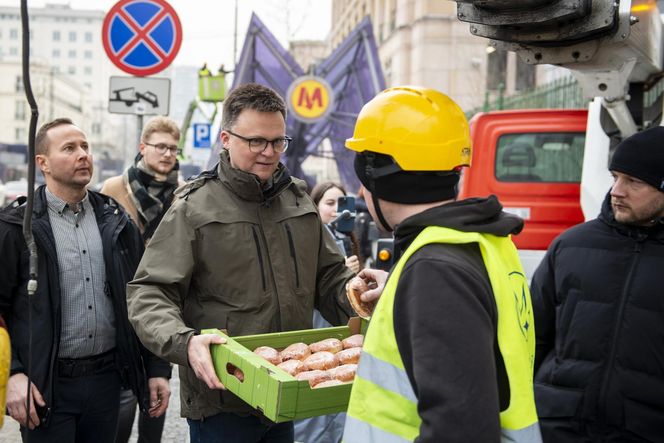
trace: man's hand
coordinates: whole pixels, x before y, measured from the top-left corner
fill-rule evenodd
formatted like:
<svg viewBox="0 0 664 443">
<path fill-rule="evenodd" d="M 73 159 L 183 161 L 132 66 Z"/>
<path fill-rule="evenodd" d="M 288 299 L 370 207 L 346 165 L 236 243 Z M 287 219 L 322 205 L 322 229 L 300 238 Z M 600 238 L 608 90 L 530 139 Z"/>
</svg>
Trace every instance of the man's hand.
<svg viewBox="0 0 664 443">
<path fill-rule="evenodd" d="M 211 389 L 226 389 L 220 381 L 217 376 L 214 369 L 209 348 L 210 344 L 222 344 L 227 342 L 224 338 L 215 334 L 203 334 L 201 335 L 195 335 L 191 337 L 188 343 L 188 358 L 190 367 L 194 370 L 196 376 L 202 381 Z"/>
<path fill-rule="evenodd" d="M 370 302 L 379 299 L 381 295 L 388 277 L 389 273 L 382 270 L 366 268 L 359 272 L 358 276 L 365 280 L 369 286 L 370 289 L 361 295 L 361 300 L 364 302 Z"/>
<path fill-rule="evenodd" d="M 21 373 L 17 373 L 9 378 L 7 386 L 6 408 L 9 415 L 17 421 L 23 426 L 32 430 L 41 424 L 35 407 L 35 403 L 40 406 L 45 406 L 45 402 L 41 394 L 35 385 L 31 382 L 31 399 L 29 408 L 30 410 L 28 415 L 26 406 L 28 379 L 26 375 Z"/>
<path fill-rule="evenodd" d="M 171 393 L 169 384 L 169 380 L 163 377 L 153 377 L 148 380 L 150 399 L 150 409 L 148 410 L 149 416 L 154 418 L 162 416 L 167 410 Z"/>
<path fill-rule="evenodd" d="M 358 273 L 360 269 L 360 265 L 358 257 L 356 255 L 352 255 L 352 256 L 346 258 L 345 260 L 345 264 L 352 272 L 356 274 Z"/>
</svg>

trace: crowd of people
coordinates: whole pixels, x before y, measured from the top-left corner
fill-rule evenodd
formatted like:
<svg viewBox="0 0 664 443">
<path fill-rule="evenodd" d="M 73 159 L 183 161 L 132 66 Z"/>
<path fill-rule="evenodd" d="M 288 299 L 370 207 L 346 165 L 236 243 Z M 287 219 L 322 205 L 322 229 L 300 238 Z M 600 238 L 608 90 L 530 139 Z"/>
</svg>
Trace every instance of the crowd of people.
<svg viewBox="0 0 664 443">
<path fill-rule="evenodd" d="M 615 150 L 609 168 L 614 180 L 599 217 L 562 233 L 552 244 L 529 285 L 511 238 L 522 230 L 524 221 L 505 212 L 495 196 L 457 200 L 461 169 L 470 166 L 472 151 L 467 120 L 457 104 L 439 91 L 416 87 L 394 87 L 380 93 L 363 107 L 346 147 L 355 153 L 355 172 L 362 185 L 358 192 L 379 229 L 393 235 L 395 264 L 389 273 L 364 267 L 365 256 L 354 233 L 337 230 L 338 201 L 348 195 L 341 183 L 320 183 L 309 192 L 305 182 L 291 175 L 279 159 L 292 141 L 286 133 L 286 104 L 271 88 L 251 83 L 234 88 L 224 101 L 220 136 L 223 147 L 216 166 L 185 183 L 178 177 L 179 127 L 168 117 L 154 117 L 143 129 L 136 159 L 121 175 L 107 180 L 99 193 L 88 188 L 92 175 L 92 152 L 83 130 L 64 117 L 44 124 L 36 134 L 36 162 L 47 183 L 36 190 L 32 216 L 39 271 L 35 296 L 28 296 L 29 258 L 21 224 L 28 205 L 20 198 L 0 211 L 0 310 L 11 338 L 11 364 L 6 403 L 7 414 L 19 422 L 24 441 L 127 442 L 138 406 L 140 442 L 160 442 L 170 395 L 171 364 L 179 366 L 181 416 L 187 419 L 191 442 L 336 442 L 664 442 L 664 326 L 664 303 L 658 283 L 664 260 L 664 127 L 651 128 L 626 139 Z M 303 435 L 292 422 L 274 423 L 222 386 L 212 361 L 209 347 L 226 343 L 219 335 L 200 333 L 207 328 L 226 329 L 231 336 L 309 329 L 321 324 L 343 325 L 355 314 L 346 296 L 346 284 L 356 275 L 373 284 L 362 296 L 364 302 L 379 301 L 370 321 L 347 412 L 334 429 L 316 421 Z"/>
</svg>

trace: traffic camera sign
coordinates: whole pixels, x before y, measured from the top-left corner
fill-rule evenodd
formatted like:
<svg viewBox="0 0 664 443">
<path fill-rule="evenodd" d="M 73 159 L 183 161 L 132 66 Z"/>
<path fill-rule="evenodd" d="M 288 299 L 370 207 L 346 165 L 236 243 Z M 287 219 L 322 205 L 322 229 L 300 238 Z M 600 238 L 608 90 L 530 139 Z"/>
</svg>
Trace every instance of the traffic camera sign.
<svg viewBox="0 0 664 443">
<path fill-rule="evenodd" d="M 105 51 L 110 59 L 117 67 L 126 72 L 138 76 L 145 76 L 157 73 L 166 68 L 172 62 L 179 51 L 182 39 L 182 30 L 180 21 L 174 9 L 165 0 L 119 0 L 107 14 L 103 22 L 102 39 Z"/>
</svg>

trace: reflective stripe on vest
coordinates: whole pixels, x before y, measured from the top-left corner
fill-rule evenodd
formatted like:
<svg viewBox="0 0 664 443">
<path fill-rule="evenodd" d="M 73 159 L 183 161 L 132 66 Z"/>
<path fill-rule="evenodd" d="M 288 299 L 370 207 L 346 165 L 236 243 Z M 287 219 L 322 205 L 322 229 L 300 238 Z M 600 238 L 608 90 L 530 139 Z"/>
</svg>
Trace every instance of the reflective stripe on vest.
<svg viewBox="0 0 664 443">
<path fill-rule="evenodd" d="M 447 243 L 454 244 L 477 243 L 488 273 L 498 312 L 498 344 L 506 367 L 510 388 L 510 405 L 500 415 L 503 442 L 519 442 L 536 443 L 541 441 L 534 401 L 532 374 L 534 359 L 534 342 L 533 315 L 529 292 L 521 264 L 513 244 L 509 238 L 477 233 L 467 233 L 440 227 L 428 227 L 422 231 L 409 247 L 392 270 L 370 323 L 350 399 L 344 437 L 345 442 L 413 441 L 419 434 L 421 420 L 417 411 L 417 401 L 403 365 L 393 329 L 393 317 L 394 299 L 401 271 L 412 254 L 424 245 L 432 243 Z"/>
<path fill-rule="evenodd" d="M 417 403 L 417 399 L 405 371 L 400 369 L 389 363 L 381 360 L 365 352 L 362 356 L 362 364 L 358 366 L 357 375 L 358 376 L 371 381 L 382 388 L 395 393 L 414 403 Z"/>
</svg>

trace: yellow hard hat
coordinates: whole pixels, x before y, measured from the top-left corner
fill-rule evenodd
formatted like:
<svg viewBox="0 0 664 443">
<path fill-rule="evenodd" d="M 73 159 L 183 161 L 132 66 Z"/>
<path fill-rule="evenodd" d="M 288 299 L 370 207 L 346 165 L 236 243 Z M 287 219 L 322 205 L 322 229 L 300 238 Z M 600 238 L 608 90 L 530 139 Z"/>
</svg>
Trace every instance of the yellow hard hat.
<svg viewBox="0 0 664 443">
<path fill-rule="evenodd" d="M 462 166 L 470 166 L 471 156 L 471 145 L 468 122 L 459 106 L 445 94 L 432 89 L 414 86 L 404 86 L 386 89 L 364 105 L 358 116 L 353 137 L 346 140 L 345 146 L 351 150 L 358 152 L 370 151 L 391 156 L 403 171 L 450 171 Z"/>
</svg>

